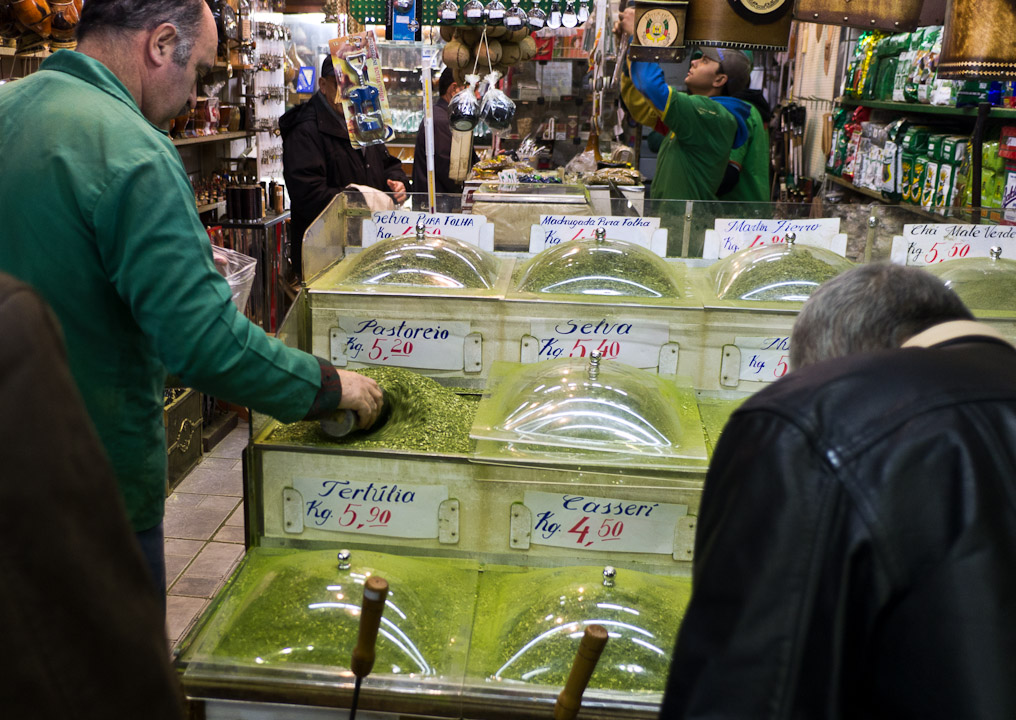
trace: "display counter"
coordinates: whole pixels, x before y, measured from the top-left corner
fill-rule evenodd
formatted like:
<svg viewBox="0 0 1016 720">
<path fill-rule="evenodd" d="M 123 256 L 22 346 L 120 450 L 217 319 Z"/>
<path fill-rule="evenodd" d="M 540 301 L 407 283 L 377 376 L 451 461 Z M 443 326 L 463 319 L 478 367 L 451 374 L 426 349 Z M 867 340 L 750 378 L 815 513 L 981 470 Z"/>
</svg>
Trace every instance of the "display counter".
<svg viewBox="0 0 1016 720">
<path fill-rule="evenodd" d="M 385 423 L 370 433 L 334 439 L 317 423 L 284 424 L 253 412 L 245 468 L 247 557 L 181 646 L 177 658 L 185 690 L 208 718 L 324 717 L 324 707 L 349 707 L 354 683 L 349 664 L 359 597 L 367 574 L 383 575 L 390 584 L 375 672 L 364 681 L 360 708 L 405 717 L 548 718 L 586 624 L 606 626 L 610 639 L 584 698 L 583 717 L 656 717 L 674 640 L 689 596 L 696 521 L 708 460 L 726 420 L 746 397 L 786 373 L 791 325 L 810 291 L 854 263 L 891 257 L 905 262 L 949 246 L 967 228 L 899 225 L 849 209 L 819 219 L 785 206 L 730 208 L 701 203 L 654 204 L 655 216 L 548 215 L 531 206 L 524 253 L 496 250 L 499 220 L 482 215 L 424 215 L 349 207 L 341 196 L 315 221 L 305 241 L 305 284 L 278 334 L 281 340 L 378 379 L 390 401 Z M 952 276 L 957 286 L 991 275 L 1007 289 L 1010 270 L 986 256 L 968 275 Z M 674 257 L 671 250 L 699 244 L 711 259 Z M 1003 309 L 977 310 L 1013 333 Z M 928 233 L 946 245 L 919 242 Z M 708 226 L 693 243 L 687 233 Z"/>
</svg>

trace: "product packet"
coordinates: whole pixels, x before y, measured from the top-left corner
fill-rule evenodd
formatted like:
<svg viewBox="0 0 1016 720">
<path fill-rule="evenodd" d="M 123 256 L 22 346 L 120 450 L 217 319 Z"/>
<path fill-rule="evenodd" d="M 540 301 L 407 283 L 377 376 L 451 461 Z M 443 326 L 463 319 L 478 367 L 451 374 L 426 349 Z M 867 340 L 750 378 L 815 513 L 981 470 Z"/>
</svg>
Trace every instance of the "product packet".
<svg viewBox="0 0 1016 720">
<path fill-rule="evenodd" d="M 329 40 L 328 45 L 339 86 L 339 92 L 350 140 L 361 147 L 382 143 L 394 135 L 391 112 L 383 79 L 383 73 L 375 36 L 372 31 Z"/>
</svg>

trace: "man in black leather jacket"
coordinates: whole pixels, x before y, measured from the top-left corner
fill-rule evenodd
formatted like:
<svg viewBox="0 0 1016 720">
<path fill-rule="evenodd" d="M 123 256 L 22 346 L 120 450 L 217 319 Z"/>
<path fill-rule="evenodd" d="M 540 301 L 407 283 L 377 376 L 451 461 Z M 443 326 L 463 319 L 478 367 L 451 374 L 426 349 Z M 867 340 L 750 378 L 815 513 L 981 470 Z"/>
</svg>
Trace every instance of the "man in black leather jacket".
<svg viewBox="0 0 1016 720">
<path fill-rule="evenodd" d="M 890 718 L 1011 720 L 1016 717 L 1016 350 L 990 327 L 975 322 L 957 297 L 932 276 L 912 267 L 861 266 L 823 285 L 806 304 L 792 332 L 791 374 L 748 400 L 729 420 L 717 445 L 704 488 L 697 529 L 692 598 L 680 630 L 661 714 L 665 718 Z"/>
<path fill-rule="evenodd" d="M 388 194 L 398 204 L 406 199 L 409 180 L 402 168 L 401 161 L 391 155 L 382 143 L 361 148 L 351 143 L 344 115 L 340 112 L 342 104 L 331 101 L 336 97 L 338 86 L 330 54 L 322 63 L 318 91 L 307 102 L 288 111 L 280 118 L 279 125 L 283 141 L 284 177 L 291 201 L 291 261 L 296 274 L 302 274 L 302 239 L 307 228 L 335 196 L 354 184 L 365 186 Z"/>
</svg>

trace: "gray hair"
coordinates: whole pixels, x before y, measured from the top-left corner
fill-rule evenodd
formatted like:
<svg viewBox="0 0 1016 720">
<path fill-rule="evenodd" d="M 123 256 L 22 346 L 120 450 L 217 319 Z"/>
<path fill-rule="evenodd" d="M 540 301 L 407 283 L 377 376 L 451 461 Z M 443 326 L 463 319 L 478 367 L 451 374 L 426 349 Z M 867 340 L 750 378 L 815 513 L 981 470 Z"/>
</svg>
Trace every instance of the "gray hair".
<svg viewBox="0 0 1016 720">
<path fill-rule="evenodd" d="M 155 2 L 148 0 L 89 0 L 84 3 L 77 31 L 77 37 L 79 41 L 92 34 L 107 33 L 122 34 L 140 31 L 149 31 L 164 23 L 172 24 L 177 29 L 178 39 L 172 57 L 174 64 L 184 67 L 190 59 L 201 25 L 205 4 L 204 0 L 162 0 Z"/>
<path fill-rule="evenodd" d="M 935 325 L 952 320 L 972 320 L 973 316 L 956 294 L 945 286 L 940 279 L 918 268 L 879 263 L 856 267 L 822 284 L 805 304 L 794 325 L 791 338 L 790 363 L 794 369 L 826 360 L 853 354 L 900 347 L 907 339 Z"/>
</svg>

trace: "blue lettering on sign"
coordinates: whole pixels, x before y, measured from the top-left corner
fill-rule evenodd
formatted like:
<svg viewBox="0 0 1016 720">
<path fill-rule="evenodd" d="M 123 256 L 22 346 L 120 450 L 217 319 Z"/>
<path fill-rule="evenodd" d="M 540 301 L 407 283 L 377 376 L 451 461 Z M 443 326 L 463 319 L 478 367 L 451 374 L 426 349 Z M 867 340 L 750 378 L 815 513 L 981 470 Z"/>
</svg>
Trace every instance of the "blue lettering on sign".
<svg viewBox="0 0 1016 720">
<path fill-rule="evenodd" d="M 318 493 L 321 498 L 329 497 L 334 493 L 337 497 L 347 500 L 362 500 L 366 502 L 376 502 L 396 504 L 410 504 L 415 502 L 415 491 L 407 491 L 399 488 L 397 484 L 388 485 L 388 484 L 377 485 L 372 481 L 361 487 L 350 487 L 350 481 L 341 480 L 321 481 L 322 491 Z M 313 503 L 321 503 L 319 499 Z"/>
<path fill-rule="evenodd" d="M 563 355 L 564 349 L 558 342 L 557 338 L 548 338 L 540 341 L 540 348 L 538 356 L 542 358 L 558 358 Z"/>
<path fill-rule="evenodd" d="M 560 530 L 560 524 L 555 522 L 550 522 L 554 515 L 553 511 L 545 511 L 538 514 L 534 530 L 541 533 L 544 539 L 549 539 Z"/>
<path fill-rule="evenodd" d="M 650 504 L 632 503 L 627 503 L 623 501 L 612 501 L 602 502 L 595 500 L 589 500 L 583 496 L 562 495 L 562 507 L 566 510 L 591 514 L 639 517 L 649 517 L 653 509 L 660 505 L 656 503 Z"/>
<path fill-rule="evenodd" d="M 333 510 L 323 507 L 323 500 L 312 500 L 307 503 L 307 515 L 315 525 L 320 526 L 324 524 L 332 515 Z"/>
<path fill-rule="evenodd" d="M 764 350 L 774 350 L 789 351 L 789 337 L 777 337 L 775 338 L 768 338 L 763 341 L 761 349 Z"/>
<path fill-rule="evenodd" d="M 594 323 L 590 322 L 584 323 L 574 320 L 567 320 L 562 324 L 555 326 L 555 332 L 564 335 L 572 334 L 578 332 L 583 335 L 596 334 L 621 336 L 631 334 L 633 327 L 631 323 L 609 323 L 604 318 Z"/>
<path fill-rule="evenodd" d="M 398 325 L 386 325 L 375 319 L 362 320 L 353 331 L 353 335 L 365 334 L 382 337 L 400 338 L 410 340 L 423 339 L 444 340 L 448 339 L 450 335 L 448 330 L 442 329 L 439 325 L 431 327 L 426 326 L 414 327 L 408 326 L 405 320 L 400 321 Z"/>
<path fill-rule="evenodd" d="M 755 374 L 759 374 L 763 370 L 765 366 L 765 362 L 760 359 L 758 355 L 753 355 L 749 363 L 749 367 L 754 368 Z"/>
</svg>

